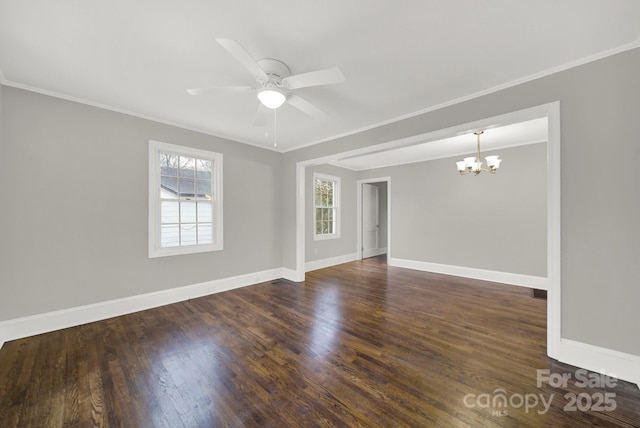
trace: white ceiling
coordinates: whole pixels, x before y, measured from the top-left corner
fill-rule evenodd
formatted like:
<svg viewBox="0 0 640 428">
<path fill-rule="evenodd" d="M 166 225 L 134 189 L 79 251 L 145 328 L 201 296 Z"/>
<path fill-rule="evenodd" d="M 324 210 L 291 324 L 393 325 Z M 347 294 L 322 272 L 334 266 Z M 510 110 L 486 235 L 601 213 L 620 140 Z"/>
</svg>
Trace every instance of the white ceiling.
<svg viewBox="0 0 640 428">
<path fill-rule="evenodd" d="M 413 142 L 407 146 L 368 154 L 344 158 L 332 161 L 333 165 L 358 171 L 370 169 L 465 155 L 474 155 L 477 151 L 477 137 L 472 133 L 463 134 L 433 141 Z M 546 142 L 548 138 L 548 122 L 546 117 L 484 130 L 480 138 L 481 146 L 481 158 L 491 154 L 501 155 L 494 150 L 531 144 Z M 452 172 L 456 167 L 452 161 Z"/>
<path fill-rule="evenodd" d="M 255 59 L 270 57 L 284 61 L 294 74 L 338 66 L 347 78 L 346 84 L 299 89 L 295 92 L 333 117 L 326 123 L 316 122 L 287 104 L 278 111 L 278 151 L 286 151 L 363 130 L 640 45 L 640 1 L 634 0 L 446 0 L 385 1 L 359 0 L 184 1 L 158 0 L 32 0 L 28 1 L 0 0 L 0 78 L 2 83 L 93 104 L 267 148 L 273 148 L 273 119 L 263 128 L 252 125 L 258 102 L 252 93 L 226 93 L 197 97 L 187 94 L 186 89 L 219 85 L 251 85 L 256 81 L 214 40 L 219 36 L 238 40 Z"/>
</svg>

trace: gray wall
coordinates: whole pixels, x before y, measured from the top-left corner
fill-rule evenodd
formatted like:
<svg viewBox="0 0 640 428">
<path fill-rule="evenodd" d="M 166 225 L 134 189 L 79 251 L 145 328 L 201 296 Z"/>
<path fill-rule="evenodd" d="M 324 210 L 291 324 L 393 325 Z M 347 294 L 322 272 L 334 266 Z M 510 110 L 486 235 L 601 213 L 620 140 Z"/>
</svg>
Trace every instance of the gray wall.
<svg viewBox="0 0 640 428">
<path fill-rule="evenodd" d="M 498 173 L 494 175 L 485 173 L 475 176 L 460 176 L 454 167 L 458 157 L 371 170 L 359 173 L 359 178 L 390 176 L 392 185 L 391 204 L 393 210 L 391 227 L 392 257 L 402 259 L 546 277 L 546 240 L 547 226 L 546 195 L 546 143 L 493 151 L 504 160 Z"/>
<path fill-rule="evenodd" d="M 640 337 L 635 330 L 640 321 L 639 301 L 640 255 L 640 193 L 638 189 L 637 166 L 640 162 L 640 78 L 640 49 L 632 49 L 609 57 L 457 104 L 356 134 L 286 153 L 283 166 L 283 219 L 286 224 L 295 224 L 295 162 L 316 158 L 450 127 L 559 100 L 561 107 L 562 275 L 562 337 L 640 356 Z M 287 268 L 295 268 L 295 228 L 288 227 L 283 230 L 283 260 Z"/>
<path fill-rule="evenodd" d="M 8 87 L 2 87 L 2 125 L 0 169 L 0 199 L 2 206 L 0 217 L 0 320 L 9 319 L 156 291 L 254 272 L 281 267 L 281 154 L 105 110 Z M 147 258 L 148 188 L 148 139 L 216 151 L 224 154 L 224 251 L 151 259 Z"/>
<path fill-rule="evenodd" d="M 306 190 L 305 225 L 306 261 L 312 261 L 356 253 L 356 172 L 329 165 L 308 166 L 305 171 L 305 182 Z M 313 241 L 313 200 L 314 196 L 313 177 L 314 172 L 340 177 L 341 181 L 340 204 L 340 238 Z"/>
<path fill-rule="evenodd" d="M 3 125 L 3 112 L 2 108 L 3 104 L 3 96 L 4 86 L 0 84 L 0 168 L 2 164 L 3 152 L 2 135 L 3 135 L 2 131 Z M 2 185 L 0 182 L 0 186 Z M 0 215 L 2 215 L 1 212 Z"/>
</svg>

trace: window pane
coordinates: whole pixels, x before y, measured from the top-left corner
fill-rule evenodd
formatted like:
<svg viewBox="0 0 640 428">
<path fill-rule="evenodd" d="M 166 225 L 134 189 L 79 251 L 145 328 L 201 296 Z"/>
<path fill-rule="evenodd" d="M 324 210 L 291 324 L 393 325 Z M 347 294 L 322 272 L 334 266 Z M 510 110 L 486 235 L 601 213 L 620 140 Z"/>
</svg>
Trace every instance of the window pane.
<svg viewBox="0 0 640 428">
<path fill-rule="evenodd" d="M 334 209 L 327 209 L 326 216 L 327 220 L 332 221 L 333 221 L 334 213 Z"/>
<path fill-rule="evenodd" d="M 179 177 L 194 178 L 195 176 L 195 159 L 190 157 L 186 157 L 180 156 L 179 160 L 180 164 Z"/>
<path fill-rule="evenodd" d="M 195 180 L 182 178 L 179 181 L 180 192 L 179 196 L 182 198 L 193 198 L 195 193 Z"/>
<path fill-rule="evenodd" d="M 197 242 L 196 237 L 196 233 L 197 229 L 195 223 L 190 225 L 180 225 L 181 237 L 181 245 L 195 245 Z"/>
<path fill-rule="evenodd" d="M 180 245 L 179 238 L 179 226 L 175 225 L 161 225 L 161 247 L 172 247 Z"/>
<path fill-rule="evenodd" d="M 196 159 L 196 177 L 201 179 L 210 180 L 211 174 L 212 163 L 210 160 L 206 160 Z"/>
<path fill-rule="evenodd" d="M 328 225 L 329 224 L 325 221 L 323 221 L 322 224 L 322 233 L 325 234 L 329 233 L 328 230 L 329 230 Z"/>
<path fill-rule="evenodd" d="M 327 182 L 327 206 L 333 207 L 334 203 L 333 197 L 334 191 L 334 182 Z"/>
<path fill-rule="evenodd" d="M 327 224 L 327 233 L 329 234 L 333 234 L 334 232 L 334 222 L 332 221 L 328 221 Z"/>
<path fill-rule="evenodd" d="M 177 176 L 178 166 L 178 156 L 174 155 L 167 154 L 161 153 L 160 155 L 160 159 L 161 175 L 172 176 Z"/>
<path fill-rule="evenodd" d="M 179 223 L 179 203 L 176 201 L 161 201 L 161 223 Z"/>
<path fill-rule="evenodd" d="M 196 223 L 196 202 L 188 202 L 184 201 L 180 203 L 180 219 L 181 223 Z"/>
<path fill-rule="evenodd" d="M 314 187 L 315 202 L 315 206 L 320 206 L 321 202 L 321 191 L 320 180 L 315 180 Z"/>
<path fill-rule="evenodd" d="M 207 244 L 213 242 L 212 228 L 212 224 L 203 224 L 199 223 L 197 227 L 197 238 L 199 244 Z"/>
<path fill-rule="evenodd" d="M 325 207 L 328 206 L 327 191 L 327 190 L 326 186 L 323 186 L 321 198 L 321 206 Z"/>
<path fill-rule="evenodd" d="M 326 190 L 324 181 L 320 180 L 317 181 L 318 202 L 318 206 L 324 206 L 325 202 L 324 203 L 325 200 Z"/>
<path fill-rule="evenodd" d="M 210 180 L 204 181 L 206 180 L 197 180 L 196 182 L 197 198 L 211 200 L 212 198 L 211 182 Z"/>
<path fill-rule="evenodd" d="M 161 198 L 176 198 L 178 194 L 178 178 L 176 177 L 161 176 Z"/>
<path fill-rule="evenodd" d="M 316 224 L 316 234 L 322 234 L 322 223 L 321 221 L 317 221 Z"/>
<path fill-rule="evenodd" d="M 204 202 L 198 202 L 197 207 L 198 223 L 207 222 L 213 222 L 212 215 L 212 204 Z"/>
</svg>

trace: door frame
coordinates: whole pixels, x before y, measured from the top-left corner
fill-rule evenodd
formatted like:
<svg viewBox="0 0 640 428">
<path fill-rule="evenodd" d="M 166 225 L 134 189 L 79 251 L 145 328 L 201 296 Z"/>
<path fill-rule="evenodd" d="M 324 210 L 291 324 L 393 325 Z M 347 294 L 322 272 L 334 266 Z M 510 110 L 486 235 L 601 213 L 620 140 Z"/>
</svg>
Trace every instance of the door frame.
<svg viewBox="0 0 640 428">
<path fill-rule="evenodd" d="M 391 177 L 384 177 L 356 180 L 357 191 L 356 202 L 357 203 L 356 212 L 356 231 L 357 259 L 361 260 L 363 256 L 362 211 L 362 204 L 363 200 L 362 189 L 363 184 L 379 183 L 386 182 L 387 186 L 387 220 L 386 224 L 387 236 L 387 258 L 391 257 L 391 195 Z"/>
</svg>

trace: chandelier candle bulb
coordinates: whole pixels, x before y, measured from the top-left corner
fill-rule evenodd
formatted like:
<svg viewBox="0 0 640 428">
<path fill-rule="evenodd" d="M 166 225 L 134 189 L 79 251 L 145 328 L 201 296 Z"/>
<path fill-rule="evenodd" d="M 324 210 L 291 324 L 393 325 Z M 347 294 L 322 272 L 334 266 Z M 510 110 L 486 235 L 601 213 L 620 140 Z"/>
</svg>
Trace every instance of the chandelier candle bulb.
<svg viewBox="0 0 640 428">
<path fill-rule="evenodd" d="M 491 171 L 498 169 L 501 162 L 501 159 L 499 159 L 499 156 L 495 155 L 491 155 L 493 156 L 489 156 L 485 157 L 487 164 Z"/>
<path fill-rule="evenodd" d="M 486 156 L 485 159 L 486 160 L 488 165 L 490 166 L 494 164 L 495 164 L 495 162 L 498 158 L 500 156 L 494 155 L 490 156 Z"/>
<path fill-rule="evenodd" d="M 476 162 L 476 158 L 474 157 L 467 157 L 462 160 L 464 161 L 466 165 L 466 169 L 470 170 L 473 169 L 474 166 Z"/>
</svg>

